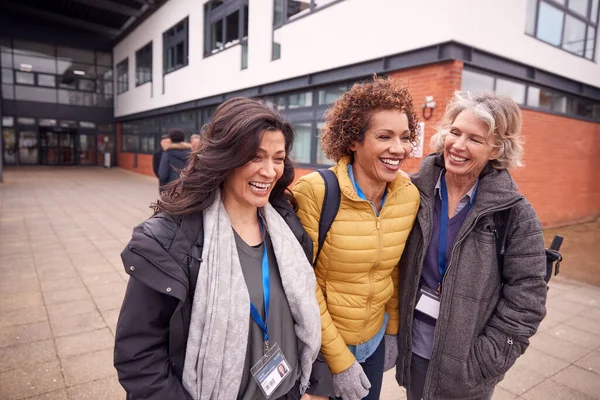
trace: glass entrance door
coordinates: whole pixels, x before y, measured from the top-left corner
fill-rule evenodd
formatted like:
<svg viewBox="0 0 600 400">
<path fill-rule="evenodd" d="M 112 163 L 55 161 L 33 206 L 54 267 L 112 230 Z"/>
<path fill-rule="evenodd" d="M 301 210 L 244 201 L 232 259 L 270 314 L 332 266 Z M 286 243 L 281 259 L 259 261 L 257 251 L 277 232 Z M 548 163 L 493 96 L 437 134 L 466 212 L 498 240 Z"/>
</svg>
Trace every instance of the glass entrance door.
<svg viewBox="0 0 600 400">
<path fill-rule="evenodd" d="M 76 135 L 72 132 L 61 132 L 53 130 L 40 130 L 41 148 L 41 164 L 48 165 L 75 165 L 75 152 L 74 137 Z"/>
<path fill-rule="evenodd" d="M 19 132 L 19 161 L 21 165 L 32 165 L 38 164 L 38 133 L 33 131 L 24 130 Z"/>
<path fill-rule="evenodd" d="M 16 136 L 14 128 L 4 128 L 2 132 L 3 147 L 3 160 L 4 164 L 9 165 L 15 165 L 17 162 L 17 151 Z"/>
</svg>

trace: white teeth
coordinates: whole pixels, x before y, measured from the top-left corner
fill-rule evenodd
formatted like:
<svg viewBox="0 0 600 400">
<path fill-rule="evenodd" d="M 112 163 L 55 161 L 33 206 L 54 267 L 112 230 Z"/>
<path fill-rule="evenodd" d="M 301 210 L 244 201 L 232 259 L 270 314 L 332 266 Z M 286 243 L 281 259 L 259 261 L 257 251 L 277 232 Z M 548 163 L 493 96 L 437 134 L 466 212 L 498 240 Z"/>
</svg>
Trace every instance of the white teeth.
<svg viewBox="0 0 600 400">
<path fill-rule="evenodd" d="M 396 159 L 381 159 L 381 161 L 389 165 L 396 166 L 400 163 L 400 160 Z"/>
<path fill-rule="evenodd" d="M 466 161 L 466 158 L 462 158 L 455 156 L 451 154 L 450 157 L 453 161 L 458 162 L 462 162 Z"/>
<path fill-rule="evenodd" d="M 255 187 L 259 189 L 267 189 L 272 185 L 268 183 L 250 182 L 250 185 Z"/>
</svg>

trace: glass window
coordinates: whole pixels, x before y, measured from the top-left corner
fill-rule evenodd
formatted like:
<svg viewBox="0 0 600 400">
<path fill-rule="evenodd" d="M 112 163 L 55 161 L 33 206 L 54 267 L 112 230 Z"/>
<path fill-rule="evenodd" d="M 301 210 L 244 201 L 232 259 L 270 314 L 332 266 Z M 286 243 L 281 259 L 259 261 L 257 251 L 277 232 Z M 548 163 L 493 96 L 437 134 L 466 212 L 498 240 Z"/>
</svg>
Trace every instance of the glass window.
<svg viewBox="0 0 600 400">
<path fill-rule="evenodd" d="M 40 119 L 39 122 L 39 126 L 48 127 L 56 126 L 57 124 L 57 120 L 55 119 Z"/>
<path fill-rule="evenodd" d="M 60 127 L 67 128 L 76 128 L 77 126 L 77 125 L 76 121 L 72 120 L 61 120 L 60 123 Z"/>
<path fill-rule="evenodd" d="M 55 59 L 36 57 L 25 55 L 20 55 L 14 54 L 14 62 L 15 68 L 25 71 L 41 72 L 43 73 L 56 74 L 57 71 L 56 66 L 56 61 Z"/>
<path fill-rule="evenodd" d="M 33 101 L 51 103 L 56 103 L 57 100 L 56 95 L 56 89 L 45 88 L 29 86 L 21 86 L 17 85 L 15 88 L 15 99 L 19 100 L 28 101 Z"/>
<path fill-rule="evenodd" d="M 589 101 L 581 99 L 579 99 L 576 103 L 575 114 L 582 117 L 591 118 L 593 117 L 594 105 Z"/>
<path fill-rule="evenodd" d="M 563 25 L 563 20 L 564 16 L 562 11 L 550 5 L 545 2 L 541 2 L 539 8 L 537 38 L 556 46 L 560 46 L 561 42 L 561 36 Z"/>
<path fill-rule="evenodd" d="M 322 150 L 321 145 L 321 135 L 320 133 L 323 126 L 324 126 L 324 122 L 321 122 L 317 123 L 317 131 L 318 139 L 317 148 L 316 163 L 320 165 L 333 165 L 336 163 L 335 162 L 326 158 Z"/>
<path fill-rule="evenodd" d="M 240 39 L 240 20 L 239 16 L 240 14 L 239 10 L 231 14 L 226 17 L 225 22 L 225 46 L 232 44 Z"/>
<path fill-rule="evenodd" d="M 152 81 L 152 41 L 145 46 L 141 49 L 136 52 L 136 85 L 140 85 L 144 83 Z"/>
<path fill-rule="evenodd" d="M 535 35 L 535 24 L 537 4 L 537 0 L 527 0 L 526 21 L 526 25 L 525 32 L 530 35 Z"/>
<path fill-rule="evenodd" d="M 17 119 L 17 123 L 21 125 L 35 125 L 36 123 L 36 122 L 35 118 L 23 117 L 21 117 Z"/>
<path fill-rule="evenodd" d="M 38 164 L 38 132 L 30 131 L 19 131 L 19 159 L 22 164 Z"/>
<path fill-rule="evenodd" d="M 86 128 L 91 129 L 96 128 L 96 124 L 94 122 L 86 121 L 81 121 L 80 120 L 79 125 L 82 128 Z"/>
<path fill-rule="evenodd" d="M 312 92 L 305 92 L 303 93 L 292 94 L 288 96 L 288 108 L 291 109 L 304 107 L 308 107 L 312 106 Z"/>
<path fill-rule="evenodd" d="M 94 65 L 78 63 L 67 60 L 57 59 L 58 69 L 58 74 L 70 75 L 74 75 L 79 77 L 94 78 L 96 77 L 96 70 Z"/>
<path fill-rule="evenodd" d="M 120 94 L 128 90 L 128 58 L 127 58 L 121 62 L 117 65 L 117 73 L 116 71 L 117 79 L 117 93 Z"/>
<path fill-rule="evenodd" d="M 566 15 L 565 20 L 565 27 L 563 35 L 563 48 L 577 55 L 584 56 L 584 46 L 586 38 L 586 24 L 583 22 L 569 15 Z"/>
<path fill-rule="evenodd" d="M 122 137 L 122 151 L 127 152 L 137 152 L 139 147 L 139 137 L 138 135 L 134 135 L 124 134 Z"/>
<path fill-rule="evenodd" d="M 532 86 L 528 86 L 528 94 L 527 105 L 533 107 L 545 109 L 550 110 L 552 107 L 552 92 L 547 90 Z"/>
<path fill-rule="evenodd" d="M 77 62 L 95 64 L 95 56 L 93 51 L 72 48 L 59 46 L 57 49 L 57 54 L 59 58 L 72 60 Z"/>
<path fill-rule="evenodd" d="M 188 65 L 188 18 L 185 18 L 173 27 L 163 33 L 163 46 L 164 64 L 163 73 L 167 73 Z"/>
<path fill-rule="evenodd" d="M 15 71 L 15 73 L 16 83 L 24 85 L 35 85 L 35 78 L 34 74 L 29 72 Z"/>
<path fill-rule="evenodd" d="M 95 93 L 70 90 L 59 90 L 58 95 L 59 103 L 63 104 L 67 104 L 85 106 L 95 106 L 97 102 L 97 98 Z"/>
<path fill-rule="evenodd" d="M 569 9 L 585 17 L 587 17 L 588 7 L 588 0 L 569 0 L 568 5 Z"/>
<path fill-rule="evenodd" d="M 474 72 L 467 70 L 463 70 L 462 75 L 462 79 L 461 90 L 466 91 L 481 91 L 485 90 L 494 91 L 494 77 Z"/>
<path fill-rule="evenodd" d="M 3 84 L 2 87 L 2 95 L 3 99 L 14 99 L 14 85 L 7 84 Z"/>
<path fill-rule="evenodd" d="M 295 131 L 295 140 L 292 152 L 291 158 L 294 162 L 298 163 L 302 163 L 309 164 L 311 160 L 310 159 L 311 148 L 312 132 L 312 123 L 295 123 L 293 124 Z"/>
<path fill-rule="evenodd" d="M 273 26 L 277 26 L 282 25 L 284 21 L 283 18 L 283 6 L 284 0 L 274 0 L 274 9 L 273 22 Z"/>
<path fill-rule="evenodd" d="M 311 10 L 311 0 L 288 0 L 287 5 L 286 16 L 288 20 L 296 18 L 302 15 L 308 14 Z"/>
<path fill-rule="evenodd" d="M 5 127 L 10 127 L 14 126 L 14 117 L 10 116 L 3 116 L 2 119 L 2 126 Z"/>
<path fill-rule="evenodd" d="M 12 52 L 12 48 L 11 39 L 7 37 L 0 37 L 0 51 L 5 52 Z"/>
<path fill-rule="evenodd" d="M 54 75 L 41 74 L 37 74 L 38 84 L 39 86 L 54 87 L 56 86 L 56 76 Z"/>
<path fill-rule="evenodd" d="M 95 91 L 95 83 L 93 80 L 87 79 L 78 79 L 78 89 L 84 91 Z"/>
<path fill-rule="evenodd" d="M 594 49 L 596 34 L 596 29 L 590 26 L 588 26 L 586 45 L 586 50 L 585 57 L 588 59 L 592 60 L 594 56 Z"/>
<path fill-rule="evenodd" d="M 563 113 L 567 114 L 572 112 L 572 103 L 573 103 L 571 98 L 563 95 L 557 94 L 555 94 L 554 97 L 553 105 L 552 109 L 557 112 Z"/>
<path fill-rule="evenodd" d="M 591 20 L 593 23 L 597 23 L 598 21 L 598 14 L 599 0 L 592 0 L 591 13 Z"/>
<path fill-rule="evenodd" d="M 97 74 L 98 78 L 99 78 L 112 81 L 113 75 L 112 67 L 97 66 L 96 68 L 97 70 Z"/>
<path fill-rule="evenodd" d="M 13 67 L 13 55 L 9 53 L 2 52 L 1 54 L 0 52 L 0 62 L 2 67 L 14 68 Z"/>
<path fill-rule="evenodd" d="M 335 87 L 327 88 L 319 90 L 318 95 L 318 103 L 322 105 L 326 105 L 333 104 L 333 102 L 343 95 L 347 89 L 347 85 L 343 85 Z"/>
<path fill-rule="evenodd" d="M 496 93 L 506 95 L 513 99 L 517 104 L 525 104 L 525 85 L 520 83 L 515 82 L 498 78 L 496 81 Z"/>
<path fill-rule="evenodd" d="M 242 62 L 241 69 L 247 69 L 248 67 L 248 45 L 247 41 L 243 43 L 242 44 Z"/>
<path fill-rule="evenodd" d="M 13 84 L 14 82 L 14 77 L 13 70 L 11 69 L 2 69 L 2 83 L 9 84 Z"/>
</svg>

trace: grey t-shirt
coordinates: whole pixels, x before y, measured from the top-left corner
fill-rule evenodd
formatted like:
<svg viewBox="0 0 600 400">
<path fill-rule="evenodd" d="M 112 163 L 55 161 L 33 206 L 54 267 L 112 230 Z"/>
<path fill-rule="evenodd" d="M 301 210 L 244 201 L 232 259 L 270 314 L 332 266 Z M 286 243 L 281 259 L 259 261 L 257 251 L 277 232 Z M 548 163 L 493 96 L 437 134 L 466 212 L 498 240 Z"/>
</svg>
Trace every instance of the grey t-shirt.
<svg viewBox="0 0 600 400">
<path fill-rule="evenodd" d="M 300 375 L 298 356 L 297 340 L 294 329 L 294 321 L 282 285 L 277 262 L 268 233 L 266 239 L 270 278 L 270 302 L 269 317 L 267 324 L 270 344 L 278 344 L 291 368 L 291 372 L 273 393 L 269 399 L 276 399 L 283 396 L 292 389 Z M 264 243 L 256 247 L 248 246 L 234 230 L 235 239 L 242 269 L 251 300 L 264 320 L 264 308 L 262 278 L 262 263 Z M 263 332 L 253 320 L 248 315 L 249 331 L 246 358 L 239 392 L 237 399 L 252 400 L 265 398 L 249 370 L 263 357 L 264 345 L 264 339 Z"/>
</svg>

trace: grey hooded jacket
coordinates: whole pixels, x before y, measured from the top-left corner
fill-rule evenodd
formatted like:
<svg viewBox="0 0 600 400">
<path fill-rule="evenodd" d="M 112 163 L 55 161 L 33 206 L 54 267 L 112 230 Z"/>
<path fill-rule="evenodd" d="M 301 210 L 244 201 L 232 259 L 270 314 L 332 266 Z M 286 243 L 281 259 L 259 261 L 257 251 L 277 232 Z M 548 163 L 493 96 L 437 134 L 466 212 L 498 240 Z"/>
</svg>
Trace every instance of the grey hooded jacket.
<svg viewBox="0 0 600 400">
<path fill-rule="evenodd" d="M 434 344 L 423 394 L 423 399 L 479 399 L 495 386 L 528 346 L 530 337 L 534 334 L 545 315 L 546 285 L 545 281 L 546 261 L 541 225 L 530 203 L 520 194 L 508 171 L 493 169 L 489 163 L 480 175 L 476 200 L 456 238 L 443 282 L 440 311 L 436 326 Z M 396 377 L 399 384 L 406 387 L 410 386 L 410 373 L 413 313 L 424 258 L 431 240 L 434 208 L 434 188 L 444 164 L 442 156 L 429 155 L 422 162 L 419 172 L 412 177 L 412 181 L 420 191 L 421 203 L 416 222 L 408 240 L 400 262 L 399 300 L 400 304 L 400 331 L 398 335 L 399 354 L 397 362 Z M 499 270 L 496 254 L 496 234 L 494 212 L 511 207 L 511 214 L 506 231 L 506 246 L 503 271 Z"/>
</svg>

